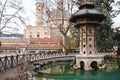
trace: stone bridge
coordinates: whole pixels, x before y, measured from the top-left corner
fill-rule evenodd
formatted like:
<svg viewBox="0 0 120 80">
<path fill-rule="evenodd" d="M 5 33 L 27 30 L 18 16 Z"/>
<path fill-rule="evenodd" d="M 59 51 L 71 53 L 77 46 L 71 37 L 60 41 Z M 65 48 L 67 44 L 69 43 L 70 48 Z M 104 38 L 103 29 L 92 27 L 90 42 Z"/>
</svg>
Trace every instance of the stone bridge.
<svg viewBox="0 0 120 80">
<path fill-rule="evenodd" d="M 23 70 L 24 71 L 28 70 L 29 66 L 33 64 L 41 64 L 46 63 L 50 61 L 66 60 L 71 60 L 75 59 L 75 55 L 79 53 L 73 53 L 75 54 L 69 53 L 67 55 L 63 53 L 44 53 L 46 52 L 42 53 L 28 54 L 18 55 L 10 56 L 0 57 L 0 76 L 1 80 L 3 80 L 7 77 L 13 77 L 20 74 L 20 72 L 21 74 Z M 22 71 L 21 69 L 22 67 Z"/>
</svg>

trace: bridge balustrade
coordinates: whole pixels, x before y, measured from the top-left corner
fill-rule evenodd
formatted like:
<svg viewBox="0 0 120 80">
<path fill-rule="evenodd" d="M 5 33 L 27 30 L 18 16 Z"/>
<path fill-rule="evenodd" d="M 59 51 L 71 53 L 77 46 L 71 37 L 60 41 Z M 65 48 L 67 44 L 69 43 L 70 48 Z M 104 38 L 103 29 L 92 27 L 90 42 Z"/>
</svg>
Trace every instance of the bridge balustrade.
<svg viewBox="0 0 120 80">
<path fill-rule="evenodd" d="M 0 57 L 0 71 L 6 70 L 6 69 L 10 68 L 15 67 L 24 63 L 28 61 L 32 62 L 33 61 L 44 60 L 53 59 L 57 58 L 62 59 L 65 57 L 69 56 L 73 56 L 75 55 L 71 53 L 67 55 L 65 53 L 61 53 L 49 52 L 45 53 L 44 51 L 44 53 L 40 53 L 30 54 L 18 55 L 10 56 Z"/>
<path fill-rule="evenodd" d="M 16 55 L 17 56 L 10 56 L 0 57 L 0 71 L 8 69 L 8 68 L 16 66 L 23 63 L 25 60 L 26 62 L 25 56 L 24 55 L 20 56 Z"/>
</svg>

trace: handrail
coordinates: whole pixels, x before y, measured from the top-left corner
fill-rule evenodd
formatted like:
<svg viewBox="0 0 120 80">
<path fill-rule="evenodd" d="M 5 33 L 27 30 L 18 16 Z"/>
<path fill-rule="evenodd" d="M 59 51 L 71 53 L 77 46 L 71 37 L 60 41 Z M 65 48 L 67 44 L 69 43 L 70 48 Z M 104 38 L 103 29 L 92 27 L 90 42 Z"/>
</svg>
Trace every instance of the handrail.
<svg viewBox="0 0 120 80">
<path fill-rule="evenodd" d="M 30 54 L 16 55 L 13 56 L 13 55 L 10 56 L 0 57 L 0 72 L 7 69 L 14 67 L 15 67 L 24 63 L 28 61 L 30 62 L 34 62 L 39 60 L 43 60 L 54 59 L 61 58 L 72 57 L 73 56 L 74 58 L 75 54 L 70 53 L 66 55 L 65 53 L 36 53 L 34 54 Z"/>
</svg>

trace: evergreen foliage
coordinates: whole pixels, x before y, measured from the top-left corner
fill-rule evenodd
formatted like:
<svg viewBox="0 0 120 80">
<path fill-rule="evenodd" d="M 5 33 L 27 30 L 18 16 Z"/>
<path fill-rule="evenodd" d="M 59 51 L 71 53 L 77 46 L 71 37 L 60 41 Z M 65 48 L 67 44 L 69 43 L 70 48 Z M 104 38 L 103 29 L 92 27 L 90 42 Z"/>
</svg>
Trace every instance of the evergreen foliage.
<svg viewBox="0 0 120 80">
<path fill-rule="evenodd" d="M 120 11 L 119 9 L 117 10 L 113 9 L 114 4 L 115 5 L 119 7 L 120 5 L 120 1 L 116 2 L 117 3 L 116 5 L 114 0 L 89 0 L 94 3 L 97 9 L 101 11 L 106 17 L 106 19 L 102 22 L 100 26 L 97 27 L 97 35 L 98 35 L 96 39 L 97 41 L 97 47 L 99 52 L 108 52 L 112 50 L 113 46 L 118 45 L 120 46 L 120 40 L 118 40 L 118 37 L 120 37 L 120 32 L 115 33 L 112 27 L 113 23 L 112 18 L 116 17 L 118 15 Z M 77 0 L 76 3 L 79 7 L 84 1 L 85 3 L 85 0 L 84 0 Z M 77 30 L 71 29 L 72 31 L 70 32 L 73 32 Z"/>
</svg>

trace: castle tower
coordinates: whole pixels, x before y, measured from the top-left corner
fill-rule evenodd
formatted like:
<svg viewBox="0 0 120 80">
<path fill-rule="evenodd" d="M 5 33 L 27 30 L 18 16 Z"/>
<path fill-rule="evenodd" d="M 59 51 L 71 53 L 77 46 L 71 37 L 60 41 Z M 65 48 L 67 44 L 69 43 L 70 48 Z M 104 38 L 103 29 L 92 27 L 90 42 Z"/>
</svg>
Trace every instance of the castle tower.
<svg viewBox="0 0 120 80">
<path fill-rule="evenodd" d="M 80 6 L 78 11 L 72 15 L 71 19 L 69 20 L 74 23 L 75 23 L 75 27 L 79 29 L 80 29 L 80 56 L 77 56 L 76 59 L 77 66 L 82 67 L 84 62 L 84 67 L 87 71 L 88 70 L 95 67 L 95 64 L 97 68 L 98 66 L 98 64 L 102 64 L 104 60 L 104 55 L 99 55 L 98 51 L 97 53 L 96 35 L 97 37 L 96 32 L 96 27 L 100 25 L 99 23 L 105 19 L 105 17 L 99 10 L 95 9 L 95 5 L 94 4 L 89 2 L 86 2 Z M 92 63 L 93 62 L 95 63 Z"/>
<path fill-rule="evenodd" d="M 44 3 L 40 2 L 37 2 L 36 4 L 36 8 L 35 21 L 35 26 L 42 26 L 43 24 L 43 20 L 44 8 Z"/>
</svg>

